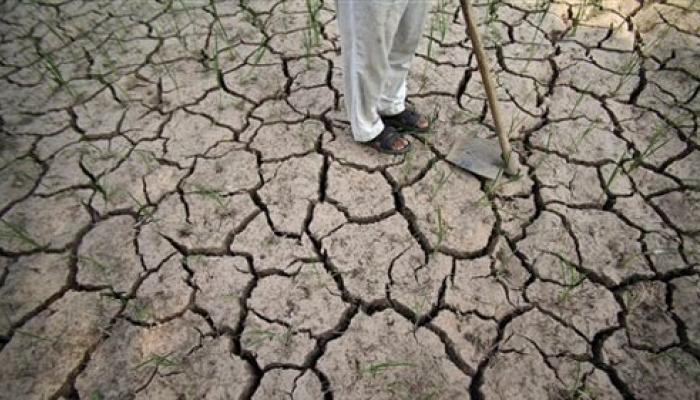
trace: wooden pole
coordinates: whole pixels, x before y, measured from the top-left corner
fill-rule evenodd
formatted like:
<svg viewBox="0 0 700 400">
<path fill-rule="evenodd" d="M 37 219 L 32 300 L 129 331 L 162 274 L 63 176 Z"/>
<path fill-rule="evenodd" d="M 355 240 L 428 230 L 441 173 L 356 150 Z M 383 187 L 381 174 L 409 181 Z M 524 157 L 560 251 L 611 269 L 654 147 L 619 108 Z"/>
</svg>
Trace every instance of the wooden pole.
<svg viewBox="0 0 700 400">
<path fill-rule="evenodd" d="M 462 11 L 467 27 L 467 31 L 473 45 L 486 94 L 501 149 L 501 154 L 505 167 L 505 173 L 512 176 L 517 174 L 519 170 L 519 164 L 517 159 L 517 155 L 513 153 L 506 133 L 503 127 L 501 116 L 500 107 L 496 94 L 488 60 L 482 46 L 480 36 L 473 16 L 474 14 L 469 0 L 460 0 Z"/>
</svg>

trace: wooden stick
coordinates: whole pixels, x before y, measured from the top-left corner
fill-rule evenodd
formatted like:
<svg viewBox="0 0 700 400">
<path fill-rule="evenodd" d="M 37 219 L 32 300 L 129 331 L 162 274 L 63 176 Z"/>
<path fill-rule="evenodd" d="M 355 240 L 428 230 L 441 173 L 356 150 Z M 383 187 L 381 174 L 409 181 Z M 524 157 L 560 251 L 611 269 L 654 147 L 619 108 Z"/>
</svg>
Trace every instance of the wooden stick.
<svg viewBox="0 0 700 400">
<path fill-rule="evenodd" d="M 472 42 L 477 59 L 478 65 L 487 97 L 492 117 L 493 118 L 501 149 L 501 156 L 504 162 L 506 175 L 516 175 L 519 170 L 519 164 L 517 159 L 517 155 L 513 153 L 506 133 L 503 128 L 499 103 L 496 94 L 490 69 L 488 60 L 482 46 L 480 35 L 473 17 L 474 13 L 469 0 L 460 0 L 462 11 L 467 27 L 468 34 Z"/>
</svg>

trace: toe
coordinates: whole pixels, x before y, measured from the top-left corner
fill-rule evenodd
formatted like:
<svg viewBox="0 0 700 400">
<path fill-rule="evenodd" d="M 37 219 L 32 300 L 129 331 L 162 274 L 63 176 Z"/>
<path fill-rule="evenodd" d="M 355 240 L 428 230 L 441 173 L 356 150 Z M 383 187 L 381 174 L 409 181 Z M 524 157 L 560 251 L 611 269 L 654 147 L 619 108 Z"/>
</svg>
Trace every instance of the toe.
<svg viewBox="0 0 700 400">
<path fill-rule="evenodd" d="M 395 151 L 400 151 L 406 148 L 409 144 L 408 140 L 403 137 L 399 136 L 393 141 L 392 145 L 392 149 Z"/>
<path fill-rule="evenodd" d="M 421 115 L 417 124 L 420 129 L 425 129 L 429 127 L 429 121 L 426 116 Z"/>
</svg>

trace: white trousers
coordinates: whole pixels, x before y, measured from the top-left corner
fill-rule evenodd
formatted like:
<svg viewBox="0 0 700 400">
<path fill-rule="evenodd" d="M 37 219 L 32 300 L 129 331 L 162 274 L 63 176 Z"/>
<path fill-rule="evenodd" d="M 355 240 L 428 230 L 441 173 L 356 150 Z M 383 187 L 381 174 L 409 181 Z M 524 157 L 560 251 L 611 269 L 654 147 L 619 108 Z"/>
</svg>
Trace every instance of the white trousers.
<svg viewBox="0 0 700 400">
<path fill-rule="evenodd" d="M 354 139 L 361 142 L 371 141 L 385 128 L 379 115 L 392 115 L 400 113 L 405 109 L 406 79 L 409 68 L 422 34 L 424 25 L 430 5 L 430 0 L 337 0 L 337 14 L 342 46 L 344 89 L 345 104 L 351 124 Z"/>
</svg>

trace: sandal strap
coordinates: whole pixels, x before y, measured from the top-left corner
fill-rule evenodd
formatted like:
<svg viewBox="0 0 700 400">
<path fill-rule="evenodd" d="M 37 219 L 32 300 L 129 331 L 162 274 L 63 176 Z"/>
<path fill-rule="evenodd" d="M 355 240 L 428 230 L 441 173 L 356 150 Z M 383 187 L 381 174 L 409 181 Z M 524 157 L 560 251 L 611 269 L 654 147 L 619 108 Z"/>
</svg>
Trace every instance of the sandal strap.
<svg viewBox="0 0 700 400">
<path fill-rule="evenodd" d="M 404 151 L 410 148 L 410 143 L 404 146 L 399 148 L 395 148 L 395 143 L 399 140 L 403 140 L 403 135 L 402 135 L 392 127 L 386 126 L 382 132 L 370 142 L 372 146 L 381 151 L 387 151 L 393 153 L 399 153 Z"/>
<path fill-rule="evenodd" d="M 422 117 L 422 115 L 412 109 L 406 108 L 401 113 L 391 116 L 384 116 L 383 118 L 387 123 L 392 124 L 396 127 L 400 129 L 408 129 L 425 130 L 428 128 L 419 128 L 418 125 Z"/>
<path fill-rule="evenodd" d="M 390 119 L 394 119 L 405 125 L 416 126 L 419 122 L 421 115 L 412 110 L 406 109 L 398 114 L 394 116 L 389 117 Z"/>
<path fill-rule="evenodd" d="M 378 144 L 384 148 L 387 148 L 393 150 L 393 144 L 402 137 L 397 133 L 395 129 L 391 127 L 385 127 L 385 129 L 372 141 Z"/>
</svg>

